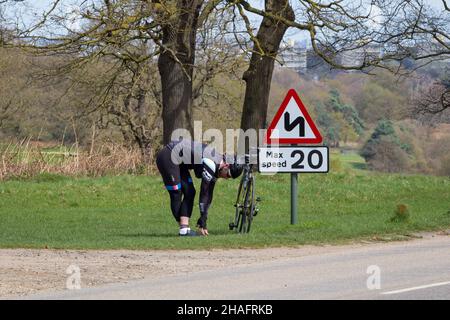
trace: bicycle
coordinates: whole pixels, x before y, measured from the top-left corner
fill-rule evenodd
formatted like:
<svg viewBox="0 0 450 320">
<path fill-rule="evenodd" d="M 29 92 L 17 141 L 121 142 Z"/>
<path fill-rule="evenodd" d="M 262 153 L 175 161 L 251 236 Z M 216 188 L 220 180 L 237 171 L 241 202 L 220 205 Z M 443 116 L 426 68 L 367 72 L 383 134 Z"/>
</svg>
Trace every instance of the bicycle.
<svg viewBox="0 0 450 320">
<path fill-rule="evenodd" d="M 258 213 L 259 209 L 257 205 L 261 198 L 255 198 L 255 177 L 253 174 L 254 165 L 250 163 L 250 156 L 246 154 L 243 174 L 240 183 L 237 197 L 235 205 L 235 216 L 234 221 L 229 224 L 229 228 L 231 231 L 235 229 L 240 233 L 249 233 L 253 219 Z"/>
</svg>

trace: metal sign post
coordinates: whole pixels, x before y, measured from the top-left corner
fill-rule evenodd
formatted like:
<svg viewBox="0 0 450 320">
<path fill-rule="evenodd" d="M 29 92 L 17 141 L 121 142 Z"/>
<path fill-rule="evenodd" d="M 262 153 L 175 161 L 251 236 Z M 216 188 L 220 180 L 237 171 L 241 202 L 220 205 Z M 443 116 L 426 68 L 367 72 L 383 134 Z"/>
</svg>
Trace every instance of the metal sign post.
<svg viewBox="0 0 450 320">
<path fill-rule="evenodd" d="M 327 173 L 329 170 L 329 152 L 328 147 L 320 146 L 279 146 L 277 147 L 270 146 L 266 147 L 262 147 L 258 149 L 258 170 L 262 173 L 290 173 L 291 179 L 291 224 L 294 225 L 298 223 L 298 175 L 300 172 L 309 173 Z"/>
<path fill-rule="evenodd" d="M 296 225 L 298 222 L 298 173 L 291 173 L 291 225 Z M 294 146 L 296 145 L 291 145 Z"/>
<path fill-rule="evenodd" d="M 298 177 L 298 173 L 291 173 L 291 225 L 294 225 L 298 223 Z"/>
</svg>

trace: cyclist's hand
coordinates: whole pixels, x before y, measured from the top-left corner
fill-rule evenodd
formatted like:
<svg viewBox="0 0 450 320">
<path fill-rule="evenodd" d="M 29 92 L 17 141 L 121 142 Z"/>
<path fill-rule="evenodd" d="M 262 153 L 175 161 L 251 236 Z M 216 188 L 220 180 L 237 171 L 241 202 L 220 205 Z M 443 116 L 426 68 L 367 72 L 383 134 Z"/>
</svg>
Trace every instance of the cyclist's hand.
<svg viewBox="0 0 450 320">
<path fill-rule="evenodd" d="M 199 228 L 199 233 L 203 236 L 208 236 L 209 234 L 207 229 L 205 228 Z"/>
</svg>

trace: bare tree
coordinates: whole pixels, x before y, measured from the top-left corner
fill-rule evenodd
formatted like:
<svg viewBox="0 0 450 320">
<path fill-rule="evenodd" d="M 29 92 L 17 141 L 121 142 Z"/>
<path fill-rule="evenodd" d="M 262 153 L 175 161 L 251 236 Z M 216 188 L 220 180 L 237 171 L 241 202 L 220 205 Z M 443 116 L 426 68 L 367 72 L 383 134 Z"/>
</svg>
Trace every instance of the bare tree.
<svg viewBox="0 0 450 320">
<path fill-rule="evenodd" d="M 450 55 L 449 46 L 449 22 L 448 5 L 444 0 L 445 12 L 436 12 L 423 0 L 397 0 L 347 1 L 343 0 L 327 1 L 302 0 L 292 1 L 291 5 L 295 15 L 287 14 L 290 3 L 286 1 L 274 1 L 266 0 L 264 9 L 259 9 L 246 0 L 231 1 L 238 9 L 254 44 L 249 70 L 246 74 L 247 86 L 246 98 L 241 126 L 245 128 L 260 128 L 264 127 L 270 85 L 265 87 L 264 92 L 253 92 L 251 82 L 261 83 L 271 74 L 262 71 L 250 81 L 248 81 L 249 71 L 261 69 L 260 62 L 264 60 L 268 71 L 274 63 L 264 58 L 270 57 L 274 60 L 281 37 L 268 36 L 266 27 L 281 24 L 287 27 L 294 28 L 308 34 L 314 53 L 332 67 L 344 70 L 359 70 L 367 72 L 376 67 L 385 68 L 397 73 L 403 72 L 401 62 L 411 58 L 425 65 L 434 60 L 448 59 Z M 259 29 L 261 33 L 256 36 L 252 34 L 253 28 L 246 13 L 262 16 L 263 20 Z"/>
<path fill-rule="evenodd" d="M 370 72 L 371 68 L 379 67 L 398 72 L 402 71 L 401 61 L 411 58 L 423 65 L 437 59 L 446 59 L 449 55 L 448 23 L 449 19 L 448 2 L 443 0 L 443 10 L 436 12 L 423 0 L 306 0 L 284 1 L 264 0 L 264 8 L 254 7 L 253 2 L 242 0 L 116 0 L 84 1 L 81 6 L 72 12 L 57 10 L 63 0 L 54 0 L 50 8 L 39 21 L 20 33 L 24 46 L 50 54 L 72 54 L 77 57 L 68 68 L 78 68 L 90 60 L 106 57 L 117 60 L 119 65 L 129 60 L 140 64 L 158 57 L 158 69 L 161 80 L 164 138 L 167 143 L 173 130 L 180 127 L 190 130 L 192 125 L 192 108 L 194 98 L 202 93 L 194 87 L 197 32 L 214 12 L 231 8 L 235 12 L 234 39 L 252 40 L 253 47 L 240 43 L 241 48 L 252 56 L 244 78 L 247 84 L 241 128 L 258 128 L 264 127 L 272 72 L 280 44 L 287 29 L 291 28 L 307 34 L 315 54 L 334 68 Z M 153 44 L 147 55 L 137 54 L 131 50 L 137 40 Z M 86 23 L 80 28 L 74 28 L 70 18 L 74 15 Z M 259 16 L 262 21 L 257 32 L 250 15 Z M 236 34 L 244 28 L 248 36 L 238 38 Z"/>
<path fill-rule="evenodd" d="M 435 82 L 424 91 L 418 101 L 419 112 L 423 113 L 436 114 L 440 113 L 450 108 L 450 85 L 447 83 Z"/>
<path fill-rule="evenodd" d="M 169 142 L 173 131 L 178 128 L 185 128 L 192 132 L 192 115 L 193 89 L 192 82 L 195 57 L 195 51 L 196 35 L 201 7 L 204 1 L 202 0 L 184 0 L 171 3 L 175 6 L 175 13 L 168 11 L 164 12 L 162 16 L 162 50 L 159 56 L 158 65 L 161 78 L 163 102 L 163 116 L 164 126 L 163 139 L 165 143 Z"/>
<path fill-rule="evenodd" d="M 422 121 L 433 124 L 440 123 L 446 123 L 450 122 L 450 83 L 447 75 L 447 78 L 440 80 L 435 80 L 429 79 L 418 91 L 415 96 L 411 110 L 412 116 Z"/>
<path fill-rule="evenodd" d="M 249 20 L 243 11 L 244 5 L 249 9 L 248 5 L 244 4 L 236 4 L 239 11 L 245 22 L 248 31 L 254 43 L 254 46 L 249 66 L 243 77 L 246 82 L 246 90 L 241 123 L 241 128 L 245 130 L 252 128 L 259 129 L 263 127 L 266 120 L 269 95 L 275 60 L 278 54 L 281 42 L 288 27 L 289 26 L 281 21 L 295 21 L 294 12 L 287 0 L 275 1 L 265 1 L 265 13 L 271 14 L 265 14 L 262 21 L 257 36 L 253 35 Z M 271 15 L 273 15 L 279 18 L 275 18 Z"/>
<path fill-rule="evenodd" d="M 125 81 L 118 85 L 112 96 L 118 98 L 108 104 L 107 115 L 114 115 L 118 125 L 121 129 L 125 138 L 129 133 L 139 147 L 145 160 L 151 159 L 155 148 L 162 139 L 161 130 L 162 126 L 160 122 L 162 106 L 161 96 L 161 92 L 158 80 L 155 76 L 157 71 L 155 64 L 146 63 L 142 65 L 138 64 L 129 68 L 130 75 Z"/>
<path fill-rule="evenodd" d="M 0 129 L 4 129 L 7 121 L 16 116 L 21 114 L 26 105 L 32 103 L 33 99 L 27 87 L 29 76 L 26 71 L 25 62 L 23 57 L 17 55 L 17 50 L 13 51 L 6 51 L 8 50 L 0 47 L 0 73 L 2 76 L 0 79 L 0 86 L 1 90 L 0 99 Z"/>
<path fill-rule="evenodd" d="M 98 125 L 103 128 L 112 124 L 118 125 L 127 139 L 136 142 L 146 155 L 162 139 L 168 141 L 173 130 L 179 128 L 192 129 L 192 106 L 205 107 L 213 94 L 211 82 L 220 73 L 239 72 L 241 55 L 234 49 L 226 27 L 230 11 L 223 7 L 215 10 L 220 1 L 145 1 L 105 0 L 94 3 L 86 1 L 79 7 L 74 7 L 69 10 L 60 10 L 63 2 L 55 0 L 40 19 L 27 28 L 20 29 L 19 44 L 23 49 L 35 54 L 57 58 L 59 62 L 52 65 L 44 72 L 49 76 L 68 76 L 73 83 L 72 96 L 82 87 L 85 96 L 80 103 L 80 116 L 97 112 L 101 115 Z M 158 119 L 163 116 L 164 138 L 158 133 L 162 131 Z M 199 62 L 195 64 L 195 54 L 198 46 Z"/>
</svg>

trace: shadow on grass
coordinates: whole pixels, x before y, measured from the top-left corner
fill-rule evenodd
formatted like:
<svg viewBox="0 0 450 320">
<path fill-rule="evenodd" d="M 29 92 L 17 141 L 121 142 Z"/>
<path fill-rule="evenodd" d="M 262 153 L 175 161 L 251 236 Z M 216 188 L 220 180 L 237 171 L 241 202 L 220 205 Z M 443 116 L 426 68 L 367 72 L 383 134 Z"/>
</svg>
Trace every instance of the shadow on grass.
<svg viewBox="0 0 450 320">
<path fill-rule="evenodd" d="M 350 166 L 354 169 L 361 170 L 367 170 L 368 168 L 367 169 L 367 165 L 366 163 L 356 162 L 349 162 Z"/>
<path fill-rule="evenodd" d="M 174 238 L 178 237 L 178 234 L 174 233 L 137 233 L 135 234 L 118 234 L 114 235 L 117 237 L 132 238 Z"/>
<path fill-rule="evenodd" d="M 177 238 L 179 237 L 176 231 L 172 233 L 156 233 L 158 232 L 152 233 L 149 232 L 145 233 L 138 233 L 118 234 L 114 235 L 115 237 L 134 238 Z M 244 234 L 238 233 L 236 231 L 220 230 L 212 230 L 214 231 L 209 230 L 211 236 L 244 236 L 248 234 Z M 251 231 L 250 234 L 252 233 Z"/>
</svg>

